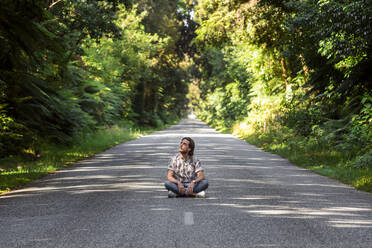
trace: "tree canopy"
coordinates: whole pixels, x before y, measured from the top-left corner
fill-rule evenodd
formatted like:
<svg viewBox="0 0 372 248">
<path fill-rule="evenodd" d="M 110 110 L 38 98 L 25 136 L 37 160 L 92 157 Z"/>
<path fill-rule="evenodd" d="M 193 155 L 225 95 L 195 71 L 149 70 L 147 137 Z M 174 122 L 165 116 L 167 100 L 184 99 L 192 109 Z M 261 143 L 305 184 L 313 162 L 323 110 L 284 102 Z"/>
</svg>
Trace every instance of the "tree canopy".
<svg viewBox="0 0 372 248">
<path fill-rule="evenodd" d="M 372 2 L 367 0 L 350 1 L 346 0 L 284 0 L 280 1 L 264 0 L 198 0 L 160 0 L 2 0 L 0 7 L 0 44 L 2 51 L 0 58 L 0 154 L 3 157 L 36 150 L 42 142 L 69 143 L 70 138 L 83 131 L 121 123 L 156 126 L 184 116 L 190 106 L 200 118 L 213 125 L 230 129 L 243 125 L 251 133 L 259 134 L 276 130 L 284 130 L 293 136 L 300 135 L 307 139 L 327 142 L 341 151 L 353 151 L 354 155 L 367 160 L 371 158 L 372 85 L 371 78 Z"/>
<path fill-rule="evenodd" d="M 194 41 L 200 52 L 199 69 L 202 73 L 199 81 L 200 99 L 195 99 L 199 104 L 193 105 L 201 118 L 218 127 L 234 129 L 239 126 L 244 126 L 247 132 L 259 135 L 269 132 L 289 133 L 293 136 L 300 135 L 318 142 L 323 141 L 340 150 L 356 154 L 372 165 L 372 126 L 372 112 L 371 43 L 372 1 L 360 0 L 356 1 L 330 0 L 273 1 L 269 0 L 252 1 L 234 1 L 200 0 L 195 9 L 196 20 L 199 25 Z"/>
<path fill-rule="evenodd" d="M 185 6 L 179 1 L 77 0 L 21 0 L 11 1 L 5 0 L 0 4 L 0 44 L 2 51 L 0 59 L 0 156 L 23 153 L 27 149 L 35 149 L 44 142 L 68 143 L 72 136 L 86 129 L 93 130 L 101 126 L 124 122 L 130 122 L 134 124 L 157 126 L 183 116 L 186 110 L 187 83 L 184 79 L 185 70 L 181 57 L 177 56 L 180 51 L 176 46 L 183 38 L 179 31 L 184 28 L 181 13 L 177 10 Z"/>
</svg>

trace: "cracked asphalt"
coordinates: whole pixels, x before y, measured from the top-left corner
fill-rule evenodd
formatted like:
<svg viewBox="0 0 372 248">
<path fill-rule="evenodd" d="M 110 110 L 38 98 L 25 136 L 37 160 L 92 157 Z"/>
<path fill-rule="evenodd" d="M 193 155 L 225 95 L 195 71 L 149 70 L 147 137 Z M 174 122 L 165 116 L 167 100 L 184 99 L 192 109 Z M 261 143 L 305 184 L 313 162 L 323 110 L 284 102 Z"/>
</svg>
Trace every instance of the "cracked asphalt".
<svg viewBox="0 0 372 248">
<path fill-rule="evenodd" d="M 283 158 L 263 151 L 231 135 L 219 133 L 197 119 L 184 119 L 180 123 L 169 128 L 114 147 L 89 159 L 30 184 L 23 188 L 0 197 L 0 248 L 15 247 L 172 247 L 341 247 L 350 248 L 361 247 L 372 248 L 372 194 L 358 191 L 350 187 L 293 165 Z M 163 185 L 169 158 L 176 153 L 180 139 L 185 136 L 191 136 L 196 142 L 195 153 L 202 162 L 209 185 L 206 199 L 184 198 L 167 198 L 167 192 Z"/>
</svg>

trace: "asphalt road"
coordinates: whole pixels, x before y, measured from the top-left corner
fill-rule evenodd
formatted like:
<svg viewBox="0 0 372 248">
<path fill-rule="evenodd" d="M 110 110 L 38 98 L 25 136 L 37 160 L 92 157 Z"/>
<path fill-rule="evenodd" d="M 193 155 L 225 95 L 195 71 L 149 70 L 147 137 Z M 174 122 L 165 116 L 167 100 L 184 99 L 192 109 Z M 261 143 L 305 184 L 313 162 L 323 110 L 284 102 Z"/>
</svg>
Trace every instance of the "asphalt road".
<svg viewBox="0 0 372 248">
<path fill-rule="evenodd" d="M 287 160 L 265 152 L 230 135 L 222 134 L 210 128 L 198 120 L 188 119 L 165 130 L 119 145 L 77 165 L 33 183 L 23 189 L 12 192 L 0 198 L 0 247 L 8 248 L 13 247 L 181 247 L 342 247 L 348 248 L 372 247 L 372 194 L 361 192 L 337 182 L 292 165 Z M 209 184 L 206 199 L 184 198 L 168 198 L 163 183 L 169 158 L 175 153 L 182 136 L 191 136 L 196 142 L 196 154 L 202 162 Z"/>
</svg>

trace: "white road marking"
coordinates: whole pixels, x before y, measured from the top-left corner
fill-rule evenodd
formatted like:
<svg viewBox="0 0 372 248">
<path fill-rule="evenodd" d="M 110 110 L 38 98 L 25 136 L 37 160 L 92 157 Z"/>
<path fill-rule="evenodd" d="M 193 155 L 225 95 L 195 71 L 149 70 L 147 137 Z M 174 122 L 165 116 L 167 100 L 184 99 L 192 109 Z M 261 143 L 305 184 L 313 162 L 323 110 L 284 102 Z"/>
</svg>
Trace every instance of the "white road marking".
<svg viewBox="0 0 372 248">
<path fill-rule="evenodd" d="M 184 215 L 184 221 L 185 225 L 192 225 L 194 224 L 193 213 L 191 212 L 185 212 Z"/>
</svg>

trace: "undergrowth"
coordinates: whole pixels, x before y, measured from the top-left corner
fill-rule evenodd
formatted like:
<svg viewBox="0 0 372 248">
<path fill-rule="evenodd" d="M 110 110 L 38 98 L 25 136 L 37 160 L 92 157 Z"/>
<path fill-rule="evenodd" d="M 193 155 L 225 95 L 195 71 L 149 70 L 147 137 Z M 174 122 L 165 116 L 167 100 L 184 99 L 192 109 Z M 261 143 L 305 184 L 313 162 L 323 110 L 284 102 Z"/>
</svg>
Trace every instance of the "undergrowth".
<svg viewBox="0 0 372 248">
<path fill-rule="evenodd" d="M 85 132 L 79 135 L 75 136 L 69 146 L 64 145 L 50 144 L 46 143 L 41 146 L 37 158 L 29 159 L 22 158 L 18 156 L 0 159 L 0 194 L 11 190 L 19 188 L 32 181 L 71 165 L 80 160 L 88 158 L 95 154 L 103 151 L 118 144 L 134 139 L 151 132 L 164 128 L 166 126 L 161 126 L 157 128 L 146 127 L 136 128 L 128 128 L 116 126 L 100 128 L 97 132 Z M 28 151 L 31 153 L 35 151 Z M 175 120 L 172 124 L 176 122 Z"/>
<path fill-rule="evenodd" d="M 277 130 L 269 130 L 265 133 L 260 133 L 250 132 L 248 135 L 245 130 L 237 125 L 234 130 L 230 130 L 235 134 L 249 143 L 257 146 L 265 150 L 279 155 L 284 158 L 286 158 L 294 164 L 312 171 L 321 175 L 336 179 L 357 189 L 369 192 L 372 192 L 372 173 L 371 160 L 368 160 L 368 152 L 362 156 L 359 156 L 358 150 L 343 150 L 333 145 L 319 139 L 315 139 L 311 137 L 298 136 L 294 135 L 293 131 L 286 128 L 280 128 Z M 361 164 L 361 158 L 364 159 L 363 164 Z"/>
</svg>

